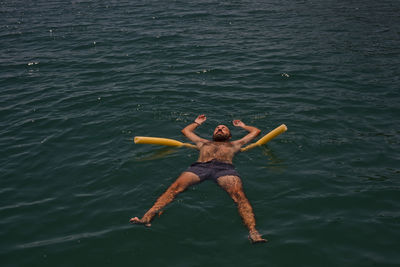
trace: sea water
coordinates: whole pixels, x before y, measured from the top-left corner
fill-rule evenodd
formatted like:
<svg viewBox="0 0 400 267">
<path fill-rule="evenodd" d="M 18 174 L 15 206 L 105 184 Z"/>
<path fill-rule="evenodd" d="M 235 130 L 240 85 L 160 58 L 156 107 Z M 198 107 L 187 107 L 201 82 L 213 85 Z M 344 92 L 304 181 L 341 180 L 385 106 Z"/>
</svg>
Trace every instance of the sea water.
<svg viewBox="0 0 400 267">
<path fill-rule="evenodd" d="M 399 62 L 400 2 L 396 0 L 374 1 L 287 1 L 18 1 L 2 0 L 0 4 L 0 171 L 0 266 L 396 266 L 400 265 L 400 153 L 400 97 Z M 207 120 L 195 133 L 209 139 L 216 124 L 226 124 L 231 128 L 234 140 L 247 134 L 230 123 L 235 118 L 262 129 L 262 136 L 284 122 L 289 130 L 267 144 L 236 156 L 234 163 L 243 181 L 245 191 L 254 208 L 258 229 L 269 242 L 252 246 L 233 202 L 225 192 L 211 181 L 196 185 L 180 195 L 149 228 L 128 224 L 131 217 L 142 216 L 158 197 L 197 157 L 196 150 L 133 144 L 134 135 L 163 137 L 188 142 L 179 131 L 201 114 L 207 114 Z"/>
</svg>

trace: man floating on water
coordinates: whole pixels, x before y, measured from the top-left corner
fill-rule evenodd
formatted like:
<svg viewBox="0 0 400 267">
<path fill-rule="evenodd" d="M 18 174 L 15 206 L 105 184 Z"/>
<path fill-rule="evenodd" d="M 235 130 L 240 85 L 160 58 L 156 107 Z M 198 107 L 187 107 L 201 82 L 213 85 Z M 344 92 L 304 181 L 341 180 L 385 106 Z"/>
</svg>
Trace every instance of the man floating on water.
<svg viewBox="0 0 400 267">
<path fill-rule="evenodd" d="M 151 226 L 151 222 L 155 215 L 161 212 L 164 207 L 173 201 L 178 194 L 184 191 L 190 186 L 197 184 L 206 180 L 211 180 L 215 182 L 228 193 L 237 205 L 239 213 L 245 225 L 249 231 L 249 238 L 253 243 L 266 242 L 267 240 L 263 238 L 256 229 L 256 225 L 255 218 L 252 207 L 243 190 L 242 183 L 240 178 L 232 163 L 233 158 L 240 150 L 242 146 L 248 143 L 262 132 L 256 127 L 246 125 L 240 120 L 234 120 L 233 125 L 241 128 L 249 132 L 245 137 L 235 141 L 230 141 L 231 135 L 229 128 L 224 125 L 218 125 L 215 129 L 213 134 L 212 141 L 202 138 L 195 134 L 194 130 L 207 120 L 205 115 L 199 115 L 194 122 L 185 127 L 182 132 L 187 138 L 194 142 L 199 150 L 199 156 L 198 161 L 193 164 L 177 178 L 177 179 L 157 200 L 154 204 L 144 215 L 141 219 L 135 217 L 130 219 L 130 223 L 141 224 L 147 226 Z"/>
</svg>

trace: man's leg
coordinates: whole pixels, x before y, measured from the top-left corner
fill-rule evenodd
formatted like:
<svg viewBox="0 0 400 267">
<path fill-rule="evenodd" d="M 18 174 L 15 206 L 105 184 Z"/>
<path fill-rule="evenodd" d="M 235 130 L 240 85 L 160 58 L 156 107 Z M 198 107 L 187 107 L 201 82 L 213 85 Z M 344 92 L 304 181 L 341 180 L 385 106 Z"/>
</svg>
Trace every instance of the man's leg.
<svg viewBox="0 0 400 267">
<path fill-rule="evenodd" d="M 237 176 L 233 176 L 229 175 L 230 176 L 223 176 L 218 178 L 217 182 L 231 197 L 237 205 L 239 213 L 245 225 L 249 231 L 249 238 L 253 243 L 262 242 L 266 242 L 267 240 L 262 238 L 262 237 L 256 229 L 255 227 L 256 225 L 255 218 L 252 207 L 245 194 L 243 190 L 241 179 Z"/>
<path fill-rule="evenodd" d="M 130 223 L 143 224 L 146 226 L 151 226 L 151 223 L 150 223 L 156 214 L 161 212 L 162 209 L 171 202 L 177 195 L 185 190 L 190 186 L 200 182 L 200 178 L 196 174 L 189 172 L 183 172 L 171 186 L 160 196 L 154 204 L 145 214 L 140 220 L 138 217 L 131 218 Z"/>
</svg>

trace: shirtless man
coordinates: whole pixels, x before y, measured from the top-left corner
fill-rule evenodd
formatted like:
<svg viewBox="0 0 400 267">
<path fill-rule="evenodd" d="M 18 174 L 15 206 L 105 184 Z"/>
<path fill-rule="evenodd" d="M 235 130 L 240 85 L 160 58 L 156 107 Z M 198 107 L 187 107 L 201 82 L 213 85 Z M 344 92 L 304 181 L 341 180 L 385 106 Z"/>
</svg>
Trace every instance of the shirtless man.
<svg viewBox="0 0 400 267">
<path fill-rule="evenodd" d="M 215 182 L 226 191 L 237 205 L 239 213 L 245 225 L 249 231 L 249 238 L 253 243 L 266 242 L 255 228 L 256 225 L 253 210 L 243 190 L 241 180 L 232 163 L 233 156 L 239 152 L 242 146 L 248 143 L 256 137 L 261 131 L 255 127 L 245 125 L 241 120 L 233 120 L 233 126 L 240 127 L 249 132 L 245 137 L 235 141 L 229 141 L 231 137 L 230 130 L 224 125 L 220 125 L 215 128 L 213 135 L 213 141 L 206 140 L 195 134 L 194 130 L 207 120 L 205 115 L 199 115 L 194 122 L 185 127 L 182 132 L 187 138 L 194 142 L 199 150 L 199 156 L 198 161 L 191 165 L 186 171 L 182 173 L 172 185 L 159 197 L 155 203 L 144 215 L 141 219 L 135 217 L 130 219 L 130 223 L 143 224 L 146 226 L 151 226 L 151 222 L 156 214 L 161 214 L 163 208 L 172 201 L 180 193 L 186 190 L 189 186 L 200 183 L 205 180 L 211 180 Z"/>
</svg>

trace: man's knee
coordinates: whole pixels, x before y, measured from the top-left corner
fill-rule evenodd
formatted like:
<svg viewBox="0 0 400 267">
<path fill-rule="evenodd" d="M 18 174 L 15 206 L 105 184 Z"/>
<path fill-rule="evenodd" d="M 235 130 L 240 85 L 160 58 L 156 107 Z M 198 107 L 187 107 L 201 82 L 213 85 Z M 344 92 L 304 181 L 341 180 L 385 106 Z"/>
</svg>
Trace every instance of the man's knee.
<svg viewBox="0 0 400 267">
<path fill-rule="evenodd" d="M 170 189 L 177 193 L 179 193 L 183 191 L 191 185 L 196 183 L 199 182 L 200 179 L 193 174 L 193 175 L 187 173 L 183 173 L 170 187 Z"/>
<path fill-rule="evenodd" d="M 239 202 L 245 201 L 247 199 L 243 191 L 241 190 L 231 190 L 233 191 L 228 192 L 231 196 L 234 201 L 234 202 L 238 203 Z"/>
<path fill-rule="evenodd" d="M 170 186 L 170 190 L 171 190 L 175 193 L 179 193 L 185 190 L 188 186 L 187 184 L 182 182 L 183 181 L 176 181 Z"/>
</svg>

